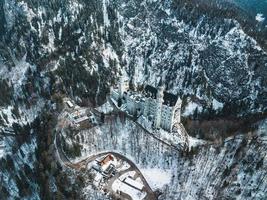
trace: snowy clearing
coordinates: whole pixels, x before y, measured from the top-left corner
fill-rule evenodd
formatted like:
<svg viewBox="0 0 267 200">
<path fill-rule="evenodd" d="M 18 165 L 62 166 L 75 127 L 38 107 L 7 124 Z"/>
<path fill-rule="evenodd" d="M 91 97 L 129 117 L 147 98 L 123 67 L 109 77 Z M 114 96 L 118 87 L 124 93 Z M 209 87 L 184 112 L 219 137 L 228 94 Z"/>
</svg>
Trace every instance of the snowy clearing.
<svg viewBox="0 0 267 200">
<path fill-rule="evenodd" d="M 113 107 L 112 106 L 109 102 L 108 100 L 106 103 L 97 108 L 96 109 L 100 112 L 104 113 L 105 114 L 109 113 L 113 111 Z"/>
<path fill-rule="evenodd" d="M 153 190 L 160 189 L 161 189 L 166 185 L 170 184 L 171 182 L 172 173 L 171 170 L 165 170 L 157 168 L 149 168 L 145 169 L 140 169 L 140 170 L 149 184 Z"/>
<path fill-rule="evenodd" d="M 193 114 L 196 109 L 198 109 L 200 112 L 202 110 L 202 106 L 201 108 L 197 103 L 193 102 L 189 102 L 184 111 L 183 116 L 188 116 Z"/>
<path fill-rule="evenodd" d="M 206 143 L 207 143 L 205 140 L 199 139 L 189 136 L 188 135 L 189 145 L 189 150 L 193 147 L 194 147 L 205 144 Z"/>
<path fill-rule="evenodd" d="M 125 183 L 120 181 L 121 180 L 118 180 L 114 181 L 114 182 L 112 186 L 113 191 L 118 192 L 122 192 L 127 194 L 134 200 L 140 200 L 144 199 L 144 198 L 146 195 L 146 193 L 140 191 L 130 186 Z"/>
</svg>

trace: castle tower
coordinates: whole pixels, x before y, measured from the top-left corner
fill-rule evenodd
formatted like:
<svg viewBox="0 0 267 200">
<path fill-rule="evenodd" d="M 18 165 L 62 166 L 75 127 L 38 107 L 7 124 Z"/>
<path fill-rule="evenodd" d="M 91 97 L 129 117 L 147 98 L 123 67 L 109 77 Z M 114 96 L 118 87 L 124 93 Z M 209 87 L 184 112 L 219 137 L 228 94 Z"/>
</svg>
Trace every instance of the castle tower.
<svg viewBox="0 0 267 200">
<path fill-rule="evenodd" d="M 134 67 L 134 71 L 131 79 L 129 85 L 130 85 L 130 89 L 134 91 L 138 90 L 137 89 L 137 78 L 138 74 L 137 69 L 138 68 Z"/>
<path fill-rule="evenodd" d="M 181 122 L 181 109 L 182 101 L 180 97 L 179 97 L 174 108 L 175 110 L 175 114 L 174 118 L 175 116 L 175 121 L 179 123 Z"/>
<path fill-rule="evenodd" d="M 161 78 L 158 88 L 156 102 L 156 110 L 154 122 L 155 128 L 159 128 L 161 123 L 161 113 L 163 100 L 164 92 L 164 87 L 162 81 L 162 80 Z"/>
<path fill-rule="evenodd" d="M 125 82 L 123 77 L 122 75 L 119 79 L 119 98 L 122 98 L 124 93 L 126 89 L 125 86 Z"/>
</svg>

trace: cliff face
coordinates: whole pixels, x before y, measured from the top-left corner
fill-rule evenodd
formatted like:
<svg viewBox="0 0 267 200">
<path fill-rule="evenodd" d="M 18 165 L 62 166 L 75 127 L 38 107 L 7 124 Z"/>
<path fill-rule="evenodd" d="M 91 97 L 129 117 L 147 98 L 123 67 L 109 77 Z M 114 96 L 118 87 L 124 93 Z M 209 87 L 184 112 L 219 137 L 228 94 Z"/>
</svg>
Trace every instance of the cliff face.
<svg viewBox="0 0 267 200">
<path fill-rule="evenodd" d="M 125 70 L 131 79 L 135 73 L 139 84 L 147 83 L 156 86 L 162 76 L 168 90 L 188 98 L 187 101 L 196 101 L 201 107 L 198 111 L 209 115 L 215 110 L 220 115 L 246 116 L 266 112 L 267 89 L 267 54 L 263 49 L 264 45 L 261 40 L 246 29 L 242 29 L 244 21 L 229 12 L 222 11 L 221 5 L 214 3 L 211 8 L 201 1 L 192 6 L 192 1 L 169 0 L 162 2 L 150 0 L 143 1 L 135 0 L 94 1 L 80 0 L 68 1 L 44 0 L 46 1 L 30 0 L 19 1 L 11 0 L 0 1 L 0 117 L 1 143 L 5 146 L 1 158 L 1 173 L 0 180 L 4 180 L 4 187 L 0 187 L 11 199 L 23 195 L 24 198 L 42 198 L 40 182 L 31 185 L 31 193 L 23 193 L 20 180 L 24 180 L 32 174 L 41 172 L 42 167 L 33 163 L 45 163 L 49 161 L 39 151 L 50 147 L 52 132 L 44 131 L 46 144 L 42 144 L 43 137 L 40 136 L 40 128 L 44 123 L 44 113 L 56 109 L 57 95 L 63 93 L 85 105 L 98 105 L 104 102 L 110 86 L 116 84 L 116 80 L 121 70 Z M 192 188 L 181 195 L 175 188 L 164 194 L 168 200 L 178 195 L 185 198 L 200 198 L 202 193 L 210 199 L 237 195 L 253 199 L 253 197 L 263 198 L 262 193 L 266 188 L 265 175 L 261 164 L 251 167 L 256 162 L 265 162 L 263 147 L 259 141 L 253 139 L 242 143 L 243 139 L 236 138 L 225 143 L 215 151 L 214 147 L 202 147 L 189 162 L 187 157 L 177 161 L 179 171 L 175 176 L 184 183 L 174 183 L 179 188 Z M 46 171 L 48 191 L 57 190 L 50 183 L 60 184 L 50 172 Z M 183 105 L 187 111 L 184 116 L 192 113 L 195 104 Z M 206 190 L 200 185 L 207 181 L 211 190 Z M 260 185 L 256 187 L 253 180 L 260 180 Z M 25 164 L 29 164 L 30 169 L 22 169 Z M 239 153 L 235 156 L 238 146 L 242 146 Z M 32 179 L 27 179 L 27 183 L 36 182 Z M 29 161 L 26 154 L 32 157 Z M 245 188 L 240 191 L 236 188 Z M 202 178 L 204 172 L 207 176 Z"/>
</svg>

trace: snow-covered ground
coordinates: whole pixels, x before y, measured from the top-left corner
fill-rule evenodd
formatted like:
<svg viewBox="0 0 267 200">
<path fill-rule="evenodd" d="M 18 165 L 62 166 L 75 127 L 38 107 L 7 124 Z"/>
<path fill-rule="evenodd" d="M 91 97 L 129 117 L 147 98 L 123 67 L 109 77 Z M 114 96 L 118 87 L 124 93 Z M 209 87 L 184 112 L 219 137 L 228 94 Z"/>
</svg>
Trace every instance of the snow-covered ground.
<svg viewBox="0 0 267 200">
<path fill-rule="evenodd" d="M 184 112 L 181 114 L 184 116 L 188 116 L 193 114 L 196 109 L 198 109 L 199 113 L 200 112 L 202 111 L 202 107 L 196 103 L 194 102 L 189 102 L 186 106 Z"/>
<path fill-rule="evenodd" d="M 265 16 L 264 18 L 262 13 L 258 13 L 255 18 L 258 22 L 263 22 L 265 20 Z"/>
<path fill-rule="evenodd" d="M 188 136 L 189 144 L 189 150 L 193 147 L 195 147 L 201 145 L 207 144 L 207 141 L 200 139 L 195 138 L 190 136 Z"/>
<path fill-rule="evenodd" d="M 203 109 L 203 106 L 202 105 L 192 101 L 188 101 L 190 102 L 185 106 L 185 108 L 182 114 L 182 115 L 186 117 L 187 116 L 193 115 L 196 110 L 197 110 L 198 113 L 201 113 Z M 224 105 L 224 104 L 220 102 L 214 98 L 212 98 L 211 105 L 213 109 L 217 111 L 222 109 Z"/>
<path fill-rule="evenodd" d="M 95 153 L 109 150 L 119 152 L 135 162 L 153 188 L 161 189 L 164 193 L 159 197 L 164 200 L 179 199 L 186 199 L 184 200 L 198 199 L 200 195 L 209 199 L 213 199 L 223 194 L 223 196 L 231 196 L 238 199 L 247 199 L 248 195 L 247 190 L 249 190 L 254 197 L 258 199 L 264 199 L 267 182 L 264 178 L 267 174 L 266 170 L 256 170 L 256 166 L 263 159 L 261 169 L 267 167 L 266 157 L 267 147 L 256 140 L 248 140 L 247 144 L 244 141 L 246 136 L 242 135 L 235 137 L 229 138 L 220 146 L 214 146 L 210 144 L 201 145 L 206 141 L 189 138 L 191 146 L 202 145 L 194 154 L 189 156 L 182 156 L 177 152 L 154 139 L 149 136 L 141 129 L 132 122 L 126 119 L 121 119 L 117 118 L 99 127 L 95 127 L 90 130 L 83 131 L 78 134 L 83 147 L 82 152 L 82 158 Z M 261 132 L 257 133 L 260 138 L 264 138 L 265 133 Z M 266 123 L 262 125 L 262 130 L 266 130 Z M 223 182 L 227 182 L 226 186 L 222 187 Z M 254 153 L 257 152 L 257 157 Z"/>
<path fill-rule="evenodd" d="M 8 134 L 14 134 L 13 129 L 13 124 L 16 123 L 22 126 L 29 124 L 34 121 L 38 115 L 39 115 L 43 108 L 45 103 L 43 99 L 39 99 L 37 103 L 29 108 L 26 108 L 26 106 L 21 106 L 18 108 L 18 112 L 19 116 L 18 117 L 13 114 L 14 106 L 9 106 L 0 108 L 0 117 L 5 123 L 2 125 L 0 125 L 0 131 L 7 134 L 7 136 L 4 135 L 2 138 L 0 136 L 0 158 L 5 156 L 12 151 L 13 140 L 14 140 L 13 136 L 9 136 Z M 25 149 L 23 145 L 21 148 Z M 31 162 L 28 163 L 31 164 Z M 27 151 L 26 154 L 27 156 Z"/>
<path fill-rule="evenodd" d="M 144 176 L 150 186 L 154 191 L 157 189 L 163 189 L 165 185 L 169 185 L 171 182 L 172 175 L 172 171 L 170 170 L 165 170 L 158 168 L 143 168 L 145 169 L 140 169 L 140 170 Z"/>
<path fill-rule="evenodd" d="M 123 192 L 129 195 L 132 199 L 133 200 L 143 200 L 146 195 L 147 194 L 134 188 L 119 180 L 115 180 L 113 184 L 112 183 L 112 187 L 113 191 L 118 192 Z"/>
<path fill-rule="evenodd" d="M 212 104 L 213 109 L 218 110 L 223 108 L 224 104 L 220 102 L 215 99 L 213 99 Z"/>
<path fill-rule="evenodd" d="M 0 57 L 0 79 L 5 79 L 9 80 L 9 84 L 13 86 L 15 93 L 16 96 L 21 95 L 21 86 L 27 78 L 26 75 L 27 72 L 30 68 L 33 72 L 35 70 L 35 66 L 30 65 L 26 60 L 27 54 L 25 54 L 21 59 L 17 59 L 10 51 L 10 55 L 14 64 L 14 66 L 10 69 L 12 70 L 8 70 L 8 67 L 4 65 Z"/>
<path fill-rule="evenodd" d="M 21 198 L 20 194 L 19 193 L 19 189 L 15 179 L 14 174 L 19 174 L 26 164 L 30 169 L 34 169 L 34 163 L 36 160 L 35 154 L 34 153 L 37 147 L 36 138 L 32 138 L 30 142 L 22 144 L 16 153 L 10 151 L 5 154 L 9 154 L 13 160 L 14 168 L 12 169 L 12 173 L 11 173 L 6 169 L 0 169 L 1 184 L 7 189 L 10 195 L 10 200 L 13 199 Z M 31 184 L 30 182 L 31 188 L 37 193 L 34 193 L 27 198 L 29 199 L 34 199 L 38 200 L 40 199 L 37 194 L 38 188 L 38 187 L 33 181 Z M 5 140 L 10 140 L 6 143 L 10 144 L 13 142 L 13 138 L 8 138 Z M 23 180 L 27 182 L 29 181 L 27 180 Z"/>
<path fill-rule="evenodd" d="M 9 106 L 0 108 L 0 117 L 6 121 L 5 125 L 11 128 L 13 123 L 17 123 L 21 125 L 26 125 L 27 123 L 31 123 L 38 115 L 42 110 L 45 104 L 45 101 L 42 99 L 38 99 L 37 103 L 29 108 L 28 108 L 25 106 L 24 105 L 18 108 L 19 116 L 20 117 L 16 117 L 13 113 L 12 110 L 14 110 L 14 106 Z M 0 127 L 1 129 L 1 125 Z"/>
<path fill-rule="evenodd" d="M 95 108 L 100 112 L 101 112 L 105 114 L 107 114 L 113 111 L 113 107 L 108 100 L 107 102 L 100 106 L 101 107 Z"/>
<path fill-rule="evenodd" d="M 5 146 L 4 142 L 0 140 L 0 160 L 5 154 Z"/>
</svg>

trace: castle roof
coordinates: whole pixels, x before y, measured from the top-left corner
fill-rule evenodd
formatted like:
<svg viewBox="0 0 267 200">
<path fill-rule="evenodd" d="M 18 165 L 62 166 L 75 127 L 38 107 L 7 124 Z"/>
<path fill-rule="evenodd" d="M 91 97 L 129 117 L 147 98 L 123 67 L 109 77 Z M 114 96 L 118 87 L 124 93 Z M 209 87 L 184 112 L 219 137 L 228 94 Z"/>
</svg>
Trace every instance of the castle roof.
<svg viewBox="0 0 267 200">
<path fill-rule="evenodd" d="M 178 99 L 178 96 L 171 93 L 169 93 L 165 91 L 164 90 L 163 103 L 164 105 L 173 106 L 175 105 Z M 152 97 L 150 98 L 156 99 L 157 92 L 157 88 L 154 87 L 149 85 L 146 85 L 144 91 L 147 97 Z"/>
<path fill-rule="evenodd" d="M 171 93 L 165 92 L 164 91 L 164 95 L 163 100 L 164 100 L 163 104 L 172 106 L 176 106 L 175 105 L 178 99 L 178 96 Z"/>
<path fill-rule="evenodd" d="M 163 87 L 164 86 L 162 78 L 161 78 L 159 82 L 158 87 Z"/>
<path fill-rule="evenodd" d="M 144 89 L 145 95 L 148 97 L 152 97 L 150 98 L 156 99 L 157 91 L 158 90 L 154 87 L 149 85 L 146 85 Z"/>
</svg>

